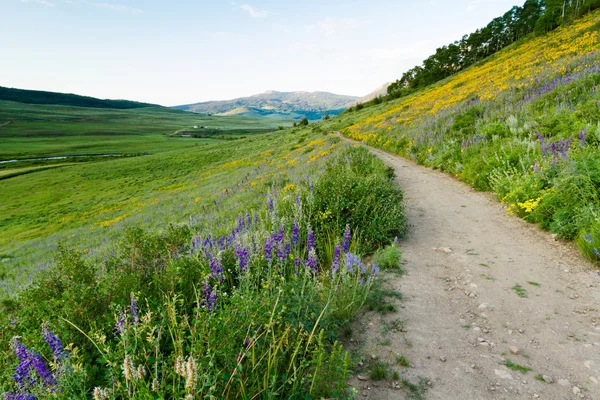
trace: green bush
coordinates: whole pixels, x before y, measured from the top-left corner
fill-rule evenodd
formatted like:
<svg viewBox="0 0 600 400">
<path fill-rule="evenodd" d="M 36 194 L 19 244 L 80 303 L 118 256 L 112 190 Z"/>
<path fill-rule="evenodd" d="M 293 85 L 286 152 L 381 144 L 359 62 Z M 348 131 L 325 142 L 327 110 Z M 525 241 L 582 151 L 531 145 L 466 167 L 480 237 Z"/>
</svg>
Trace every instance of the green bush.
<svg viewBox="0 0 600 400">
<path fill-rule="evenodd" d="M 403 237 L 406 231 L 402 192 L 393 182 L 393 171 L 362 147 L 347 151 L 328 163 L 325 171 L 314 186 L 314 210 L 311 222 L 318 237 L 339 236 L 344 232 L 346 225 L 359 232 L 360 236 L 361 250 L 366 253 L 371 253 L 378 248 L 391 242 L 394 237 Z"/>
<path fill-rule="evenodd" d="M 382 249 L 377 250 L 374 255 L 374 262 L 377 266 L 383 270 L 397 270 L 402 268 L 400 264 L 401 260 L 402 252 L 395 243 L 389 245 Z"/>
</svg>

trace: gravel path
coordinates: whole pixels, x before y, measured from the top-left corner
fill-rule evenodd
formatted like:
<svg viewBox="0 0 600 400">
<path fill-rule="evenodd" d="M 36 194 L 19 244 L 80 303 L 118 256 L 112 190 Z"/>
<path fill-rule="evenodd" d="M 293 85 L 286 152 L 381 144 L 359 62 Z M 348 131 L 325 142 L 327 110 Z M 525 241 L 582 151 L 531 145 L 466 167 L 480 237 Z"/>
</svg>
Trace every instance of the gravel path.
<svg viewBox="0 0 600 400">
<path fill-rule="evenodd" d="M 419 166 L 405 159 L 372 149 L 375 154 L 395 169 L 398 182 L 406 194 L 407 217 L 410 227 L 408 236 L 401 244 L 407 274 L 401 278 L 390 274 L 388 285 L 400 292 L 405 298 L 397 312 L 385 315 L 370 313 L 363 315 L 354 334 L 365 360 L 365 370 L 349 382 L 358 390 L 358 398 L 385 399 L 408 399 L 407 391 L 394 388 L 402 380 L 373 382 L 368 377 L 367 365 L 377 359 L 388 362 L 409 381 L 426 387 L 424 399 L 600 399 L 600 277 L 598 269 L 582 258 L 572 246 L 555 240 L 551 235 L 507 213 L 491 195 L 477 192 L 445 174 Z M 533 369 L 525 373 L 506 367 L 508 361 Z M 396 358 L 401 353 L 412 363 L 406 368 L 396 365 Z M 389 329 L 389 321 L 404 319 L 404 329 Z"/>
</svg>

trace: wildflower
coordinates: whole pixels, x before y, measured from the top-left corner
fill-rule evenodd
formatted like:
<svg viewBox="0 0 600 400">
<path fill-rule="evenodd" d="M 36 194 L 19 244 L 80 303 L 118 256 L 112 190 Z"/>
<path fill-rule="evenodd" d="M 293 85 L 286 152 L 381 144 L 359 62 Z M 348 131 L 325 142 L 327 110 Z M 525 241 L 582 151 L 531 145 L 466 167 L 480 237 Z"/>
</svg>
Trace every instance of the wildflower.
<svg viewBox="0 0 600 400">
<path fill-rule="evenodd" d="M 126 353 L 123 363 L 123 373 L 127 382 L 133 381 L 135 368 L 133 361 L 130 356 Z"/>
<path fill-rule="evenodd" d="M 56 360 L 59 361 L 67 357 L 67 353 L 65 351 L 60 339 L 56 336 L 49 330 L 47 325 L 45 324 L 42 329 L 43 329 L 43 335 L 46 342 L 51 349 Z"/>
<path fill-rule="evenodd" d="M 98 387 L 95 387 L 93 391 L 93 399 L 96 400 L 105 400 L 109 398 L 109 394 L 107 389 Z"/>
<path fill-rule="evenodd" d="M 595 249 L 594 247 L 593 252 L 598 258 L 599 260 L 600 258 L 600 252 L 596 247 Z"/>
<path fill-rule="evenodd" d="M 158 392 L 159 388 L 158 382 L 156 378 L 154 378 L 152 382 L 152 386 L 151 387 L 152 391 L 157 392 Z"/>
<path fill-rule="evenodd" d="M 348 272 L 352 273 L 354 270 L 354 266 L 359 266 L 361 263 L 360 259 L 352 254 L 353 253 L 347 253 L 346 256 L 346 267 Z"/>
<path fill-rule="evenodd" d="M 306 267 L 308 267 L 311 271 L 312 272 L 317 272 L 318 268 L 318 261 L 314 247 L 309 250 L 308 257 L 305 263 Z"/>
<path fill-rule="evenodd" d="M 27 393 L 20 393 L 16 394 L 12 392 L 6 392 L 8 393 L 4 393 L 4 400 L 35 400 L 38 398 L 37 397 L 31 394 Z"/>
<path fill-rule="evenodd" d="M 138 380 L 142 380 L 145 378 L 146 372 L 145 368 L 144 366 L 140 364 L 137 369 L 136 374 L 136 376 Z"/>
<path fill-rule="evenodd" d="M 209 311 L 211 311 L 215 308 L 217 300 L 217 294 L 215 290 L 211 288 L 210 284 L 206 283 L 203 287 L 203 297 L 202 306 L 206 307 Z"/>
<path fill-rule="evenodd" d="M 223 267 L 220 261 L 217 257 L 212 257 L 210 261 L 209 265 L 213 279 L 218 279 L 220 283 L 221 282 L 223 281 Z"/>
<path fill-rule="evenodd" d="M 132 324 L 136 325 L 139 321 L 139 311 L 137 301 L 135 297 L 134 293 L 131 293 L 130 298 L 130 311 L 132 318 Z"/>
<path fill-rule="evenodd" d="M 311 226 L 308 227 L 307 242 L 307 247 L 309 251 L 315 247 L 315 243 L 314 234 L 312 230 Z"/>
<path fill-rule="evenodd" d="M 36 384 L 36 379 L 31 376 L 30 372 L 32 368 L 36 371 L 43 384 L 47 386 L 52 386 L 56 385 L 56 380 L 50 371 L 39 353 L 29 350 L 20 342 L 18 337 L 14 337 L 11 341 L 11 345 L 15 351 L 19 362 L 18 366 L 13 374 L 13 378 L 20 388 L 24 388 Z"/>
<path fill-rule="evenodd" d="M 331 271 L 332 271 L 332 277 L 335 277 L 335 273 L 338 271 L 340 264 L 340 255 L 341 251 L 340 246 L 339 244 L 336 244 L 334 249 L 334 253 L 333 255 Z"/>
<path fill-rule="evenodd" d="M 186 374 L 186 362 L 183 356 L 177 356 L 175 360 L 175 371 L 178 375 L 185 376 Z"/>
<path fill-rule="evenodd" d="M 297 221 L 294 221 L 292 227 L 292 245 L 295 246 L 299 243 L 299 225 Z"/>
<path fill-rule="evenodd" d="M 586 242 L 590 244 L 592 244 L 594 241 L 590 233 L 588 233 L 583 237 Z"/>
<path fill-rule="evenodd" d="M 581 147 L 585 147 L 586 143 L 587 131 L 587 126 L 584 131 L 582 128 L 579 133 L 579 135 L 580 143 Z"/>
<path fill-rule="evenodd" d="M 351 232 L 349 224 L 347 224 L 345 230 L 345 232 L 343 238 L 342 246 L 342 250 L 344 253 L 348 253 L 349 249 L 351 236 Z"/>
<path fill-rule="evenodd" d="M 534 165 L 534 174 L 540 174 L 540 168 L 539 163 L 537 160 L 536 163 Z"/>
<path fill-rule="evenodd" d="M 249 252 L 249 250 L 245 247 L 238 243 L 235 248 L 234 252 L 239 263 L 240 270 L 243 272 L 246 272 L 250 257 Z"/>
<path fill-rule="evenodd" d="M 115 326 L 115 330 L 119 335 L 123 330 L 123 328 L 125 324 L 126 320 L 125 314 L 121 311 L 119 313 L 119 319 L 116 324 Z"/>
<path fill-rule="evenodd" d="M 268 211 L 272 213 L 274 210 L 274 205 L 273 200 L 270 196 L 268 199 Z"/>
<path fill-rule="evenodd" d="M 297 193 L 295 197 L 295 202 L 298 208 L 301 208 L 301 200 L 299 194 Z"/>
<path fill-rule="evenodd" d="M 274 241 L 273 237 L 270 237 L 265 240 L 264 253 L 267 264 L 270 264 L 272 260 L 272 254 L 274 246 Z"/>
<path fill-rule="evenodd" d="M 185 370 L 186 374 L 186 381 L 185 388 L 190 391 L 195 389 L 197 384 L 197 366 L 196 362 L 193 357 L 190 356 L 187 361 Z"/>
</svg>

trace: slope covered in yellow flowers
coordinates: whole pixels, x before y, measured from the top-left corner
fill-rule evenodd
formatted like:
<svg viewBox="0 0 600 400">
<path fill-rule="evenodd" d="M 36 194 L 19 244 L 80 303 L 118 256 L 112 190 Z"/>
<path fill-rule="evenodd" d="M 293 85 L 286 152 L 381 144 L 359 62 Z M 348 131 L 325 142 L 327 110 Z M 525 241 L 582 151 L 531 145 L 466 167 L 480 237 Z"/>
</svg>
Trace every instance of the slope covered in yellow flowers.
<svg viewBox="0 0 600 400">
<path fill-rule="evenodd" d="M 550 74 L 564 74 L 578 70 L 583 65 L 572 65 L 573 62 L 584 55 L 596 52 L 600 47 L 598 31 L 600 23 L 600 12 L 596 12 L 565 28 L 560 28 L 550 34 L 530 40 L 522 44 L 518 43 L 500 52 L 481 63 L 411 96 L 401 99 L 383 112 L 361 120 L 344 130 L 345 134 L 357 140 L 368 141 L 372 144 L 380 144 L 385 141 L 383 137 L 376 137 L 398 127 L 407 126 L 419 122 L 424 118 L 441 112 L 469 99 L 492 100 L 508 89 L 523 88 Z"/>
</svg>

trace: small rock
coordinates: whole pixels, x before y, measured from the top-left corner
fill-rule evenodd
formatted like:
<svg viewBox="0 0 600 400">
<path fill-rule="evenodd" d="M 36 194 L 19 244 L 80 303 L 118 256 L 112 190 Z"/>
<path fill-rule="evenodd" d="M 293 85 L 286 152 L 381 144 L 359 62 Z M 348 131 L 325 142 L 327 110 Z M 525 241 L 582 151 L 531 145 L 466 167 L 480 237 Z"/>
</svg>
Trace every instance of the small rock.
<svg viewBox="0 0 600 400">
<path fill-rule="evenodd" d="M 534 393 L 533 396 L 535 398 L 540 398 L 540 395 L 536 393 Z"/>
<path fill-rule="evenodd" d="M 571 294 L 570 296 L 569 294 L 569 299 L 572 299 L 573 300 L 578 298 L 578 295 L 576 294 Z"/>
<path fill-rule="evenodd" d="M 523 334 L 525 331 L 522 329 L 518 329 L 519 333 Z"/>
<path fill-rule="evenodd" d="M 519 355 L 520 353 L 520 349 L 515 346 L 510 346 L 509 349 L 510 353 L 512 353 L 514 355 Z"/>
<path fill-rule="evenodd" d="M 595 362 L 592 360 L 588 360 L 584 362 L 584 364 L 588 369 L 592 369 L 593 365 L 594 367 Z"/>
<path fill-rule="evenodd" d="M 432 386 L 432 382 L 431 381 L 427 381 L 427 383 L 425 383 L 429 386 Z"/>
<path fill-rule="evenodd" d="M 552 377 L 547 375 L 543 375 L 542 378 L 546 383 L 550 384 L 554 382 Z"/>
<path fill-rule="evenodd" d="M 440 361 L 444 362 L 448 361 L 447 360 L 445 356 L 441 356 L 439 357 Z"/>
<path fill-rule="evenodd" d="M 496 369 L 494 373 L 502 379 L 506 379 L 513 380 L 513 378 L 511 374 L 507 371 L 506 370 Z"/>
<path fill-rule="evenodd" d="M 481 303 L 478 307 L 479 310 L 487 309 L 488 308 L 488 304 L 486 303 Z"/>
<path fill-rule="evenodd" d="M 479 337 L 478 340 L 478 342 L 483 343 L 481 342 L 486 342 L 486 339 L 482 337 Z"/>
<path fill-rule="evenodd" d="M 361 361 L 359 361 L 358 364 L 360 367 L 364 366 L 364 363 Z"/>
<path fill-rule="evenodd" d="M 476 365 L 475 364 L 471 364 L 471 368 L 474 369 L 476 368 Z"/>
<path fill-rule="evenodd" d="M 372 360 L 376 360 L 378 358 L 376 354 L 372 354 L 371 357 Z"/>
<path fill-rule="evenodd" d="M 564 386 L 570 386 L 570 382 L 568 380 L 564 379 L 559 379 L 558 382 L 559 385 Z"/>
<path fill-rule="evenodd" d="M 590 376 L 589 378 L 591 382 L 597 385 L 599 383 L 598 379 L 593 376 Z"/>
<path fill-rule="evenodd" d="M 581 389 L 579 387 L 575 386 L 574 386 L 572 390 L 572 391 L 574 395 L 578 395 L 581 391 Z"/>
<path fill-rule="evenodd" d="M 362 375 L 357 375 L 357 379 L 361 381 L 367 381 L 368 379 L 368 378 Z"/>
</svg>

